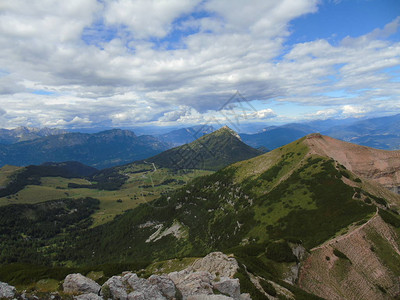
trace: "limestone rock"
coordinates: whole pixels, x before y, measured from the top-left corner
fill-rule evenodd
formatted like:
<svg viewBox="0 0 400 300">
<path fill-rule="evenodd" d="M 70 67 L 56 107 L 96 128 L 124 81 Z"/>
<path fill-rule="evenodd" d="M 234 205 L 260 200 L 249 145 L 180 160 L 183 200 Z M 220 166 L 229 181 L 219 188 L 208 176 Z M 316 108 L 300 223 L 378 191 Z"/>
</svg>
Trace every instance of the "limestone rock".
<svg viewBox="0 0 400 300">
<path fill-rule="evenodd" d="M 221 252 L 212 252 L 203 258 L 199 259 L 192 264 L 191 268 L 195 271 L 206 271 L 212 274 L 217 275 L 224 277 L 228 277 L 232 278 L 237 271 L 239 267 L 237 261 L 233 258 L 228 256 Z"/>
<path fill-rule="evenodd" d="M 160 275 L 162 276 L 157 275 L 153 275 L 148 278 L 149 282 L 154 285 L 158 287 L 158 288 L 164 296 L 168 299 L 173 299 L 176 295 L 176 288 L 174 282 L 166 275 Z"/>
<path fill-rule="evenodd" d="M 126 291 L 126 288 L 122 280 L 122 276 L 113 276 L 107 280 L 103 285 L 101 289 L 101 296 L 105 299 L 110 299 L 108 298 L 115 299 L 125 300 L 129 297 Z"/>
<path fill-rule="evenodd" d="M 92 293 L 97 294 L 101 287 L 99 287 L 101 286 L 91 279 L 86 277 L 79 273 L 75 273 L 77 274 L 71 274 L 67 275 L 64 281 L 63 285 L 63 289 L 65 293 L 75 294 L 82 293 Z"/>
<path fill-rule="evenodd" d="M 233 298 L 235 299 L 239 299 L 240 295 L 240 286 L 239 279 L 233 279 L 226 277 L 221 277 L 219 281 L 217 281 L 213 282 L 213 287 L 219 291 L 223 294 L 228 295 Z"/>
<path fill-rule="evenodd" d="M 189 296 L 202 294 L 205 295 L 209 295 L 213 294 L 212 285 L 211 281 L 215 278 L 215 276 L 205 271 L 191 272 L 186 269 L 179 272 L 173 272 L 169 274 L 170 279 L 174 282 L 179 291 L 181 292 L 183 299 L 188 299 Z"/>
<path fill-rule="evenodd" d="M 89 294 L 84 294 L 77 296 L 74 297 L 74 300 L 102 300 L 104 299 L 96 294 L 92 293 L 87 293 Z"/>
<path fill-rule="evenodd" d="M 161 293 L 158 287 L 157 286 L 152 284 L 147 280 L 143 278 L 139 278 L 136 274 L 132 273 L 128 273 L 124 275 L 122 279 L 126 286 L 132 290 L 142 294 L 143 295 L 145 300 L 165 300 L 166 298 Z M 135 297 L 139 297 L 139 294 L 136 294 Z M 136 298 L 139 299 L 141 298 Z"/>
<path fill-rule="evenodd" d="M 0 282 L 0 298 L 14 298 L 16 291 L 15 287 L 11 286 L 6 283 Z"/>
</svg>

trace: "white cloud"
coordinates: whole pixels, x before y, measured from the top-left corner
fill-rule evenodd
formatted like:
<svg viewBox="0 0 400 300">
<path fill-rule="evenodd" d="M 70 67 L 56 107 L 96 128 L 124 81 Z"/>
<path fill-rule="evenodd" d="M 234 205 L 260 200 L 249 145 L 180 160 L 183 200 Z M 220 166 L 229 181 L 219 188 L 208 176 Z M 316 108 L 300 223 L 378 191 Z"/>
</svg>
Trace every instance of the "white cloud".
<svg viewBox="0 0 400 300">
<path fill-rule="evenodd" d="M 344 105 L 342 108 L 342 112 L 344 115 L 355 116 L 359 115 L 364 114 L 369 111 L 366 107 L 351 105 Z"/>
<path fill-rule="evenodd" d="M 72 120 L 68 121 L 63 120 L 65 119 L 58 120 L 55 122 L 45 122 L 44 125 L 49 126 L 53 126 L 57 127 L 59 126 L 78 125 L 80 127 L 84 125 L 90 124 L 93 122 L 86 118 L 81 118 L 77 116 L 75 116 Z"/>
<path fill-rule="evenodd" d="M 7 112 L 0 124 L 33 125 L 55 124 L 69 126 L 80 124 L 92 125 L 127 126 L 139 123 L 204 122 L 238 90 L 250 100 L 266 100 L 273 97 L 276 101 L 290 102 L 319 107 L 315 115 L 323 117 L 334 116 L 336 110 L 339 115 L 366 114 L 371 110 L 386 111 L 385 104 L 395 109 L 399 103 L 400 87 L 394 75 L 386 70 L 400 65 L 400 43 L 384 39 L 399 30 L 400 18 L 361 37 L 346 38 L 335 46 L 324 39 L 288 46 L 284 44 L 290 33 L 290 21 L 305 14 L 317 12 L 319 2 L 315 0 L 254 1 L 246 2 L 222 0 L 194 1 L 163 0 L 115 1 L 76 0 L 64 1 L 14 0 L 5 2 L 0 9 L 0 101 L 2 109 Z M 256 119 L 274 118 L 275 111 L 265 109 L 251 115 Z M 96 33 L 96 43 L 81 38 L 85 30 Z M 184 35 L 187 30 L 190 34 L 177 41 L 162 40 L 169 34 Z M 343 97 L 329 97 L 329 92 L 343 90 Z M 52 95 L 31 94 L 36 90 L 50 91 Z M 187 15 L 195 11 L 201 14 L 196 17 Z M 77 124 L 70 123 L 77 117 Z M 176 20 L 183 16 L 182 22 Z"/>
<path fill-rule="evenodd" d="M 135 38 L 163 37 L 169 33 L 172 27 L 172 22 L 182 14 L 189 13 L 201 0 L 138 0 L 134 1 L 126 0 L 111 0 L 106 2 L 106 10 L 104 16 L 105 19 L 108 24 L 124 25 L 130 28 Z"/>
</svg>

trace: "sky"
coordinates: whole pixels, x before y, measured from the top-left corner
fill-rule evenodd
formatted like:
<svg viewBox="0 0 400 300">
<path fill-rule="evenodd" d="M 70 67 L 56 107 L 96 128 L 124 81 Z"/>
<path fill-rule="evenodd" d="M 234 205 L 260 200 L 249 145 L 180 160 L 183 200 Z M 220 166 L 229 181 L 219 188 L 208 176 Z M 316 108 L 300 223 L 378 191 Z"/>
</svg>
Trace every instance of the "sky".
<svg viewBox="0 0 400 300">
<path fill-rule="evenodd" d="M 227 125 L 231 122 L 277 124 L 318 119 L 355 117 L 360 118 L 390 115 L 400 113 L 400 0 L 394 0 L 197 0 L 1 0 L 0 5 L 0 128 L 14 128 L 19 126 L 72 128 L 125 128 L 141 126 L 187 126 L 197 124 L 215 124 Z"/>
</svg>

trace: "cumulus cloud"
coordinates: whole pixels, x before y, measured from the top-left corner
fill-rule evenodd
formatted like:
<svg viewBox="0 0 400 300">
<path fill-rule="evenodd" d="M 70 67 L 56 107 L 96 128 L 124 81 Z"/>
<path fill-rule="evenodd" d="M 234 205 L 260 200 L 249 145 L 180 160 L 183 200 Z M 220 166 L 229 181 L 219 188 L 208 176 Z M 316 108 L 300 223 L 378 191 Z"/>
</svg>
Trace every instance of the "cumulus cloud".
<svg viewBox="0 0 400 300">
<path fill-rule="evenodd" d="M 342 108 L 342 113 L 345 115 L 355 116 L 363 114 L 369 111 L 370 110 L 365 107 L 352 105 L 344 105 Z"/>
<path fill-rule="evenodd" d="M 125 0 L 118 0 L 116 1 L 106 1 L 106 9 L 104 15 L 105 21 L 110 24 L 123 25 L 128 26 L 132 32 L 135 38 L 162 37 L 169 33 L 172 27 L 172 22 L 181 15 L 192 11 L 195 6 L 200 3 L 200 0 L 161 0 L 157 1 L 151 0 L 139 0 L 135 1 Z"/>
<path fill-rule="evenodd" d="M 288 46 L 284 44 L 290 36 L 290 22 L 297 17 L 317 12 L 319 0 L 252 1 L 248 2 L 221 0 L 150 1 L 104 0 L 37 1 L 15 0 L 5 2 L 0 9 L 0 100 L 3 109 L 7 111 L 7 123 L 18 125 L 22 124 L 67 126 L 106 124 L 112 126 L 125 126 L 149 122 L 160 124 L 172 122 L 203 122 L 216 113 L 237 90 L 250 100 L 265 100 L 273 98 L 277 101 L 327 107 L 318 110 L 315 116 L 327 117 L 335 115 L 334 110 L 344 115 L 367 114 L 366 106 L 383 111 L 386 102 L 394 107 L 399 103 L 400 88 L 397 79 L 399 75 L 392 70 L 400 64 L 400 43 L 384 39 L 399 30 L 400 17 L 394 20 L 381 29 L 376 29 L 360 37 L 348 37 L 334 45 L 323 39 Z M 263 120 L 274 117 L 277 113 L 266 107 L 256 112 L 251 112 L 251 118 Z M 344 90 L 344 97 L 331 97 L 328 92 Z M 52 95 L 36 95 L 35 90 L 48 91 Z"/>
<path fill-rule="evenodd" d="M 83 118 L 76 116 L 71 120 L 69 121 L 63 120 L 65 119 L 58 120 L 54 123 L 55 122 L 45 122 L 44 124 L 48 126 L 62 126 L 75 125 L 79 125 L 80 128 L 83 125 L 91 124 L 92 122 L 87 118 Z"/>
</svg>

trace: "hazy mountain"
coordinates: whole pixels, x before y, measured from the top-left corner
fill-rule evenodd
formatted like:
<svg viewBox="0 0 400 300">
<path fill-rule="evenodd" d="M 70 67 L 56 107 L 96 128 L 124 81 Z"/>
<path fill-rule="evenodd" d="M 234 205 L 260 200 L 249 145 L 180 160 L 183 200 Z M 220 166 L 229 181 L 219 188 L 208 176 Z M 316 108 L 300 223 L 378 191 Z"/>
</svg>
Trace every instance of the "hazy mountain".
<svg viewBox="0 0 400 300">
<path fill-rule="evenodd" d="M 262 146 L 272 150 L 287 144 L 313 132 L 318 132 L 342 140 L 379 149 L 391 150 L 400 149 L 400 114 L 398 115 L 360 120 L 355 118 L 341 119 L 337 120 L 333 119 L 323 120 L 318 120 L 301 123 L 292 123 L 279 126 L 271 126 L 264 128 L 261 132 L 254 134 L 241 134 L 243 141 L 253 147 L 257 148 Z"/>
<path fill-rule="evenodd" d="M 215 130 L 212 126 L 204 125 L 196 126 L 178 129 L 167 133 L 166 134 L 156 135 L 156 137 L 165 143 L 170 145 L 174 147 L 190 143 L 199 138 L 207 134 L 211 133 Z"/>
<path fill-rule="evenodd" d="M 389 150 L 400 149 L 400 114 L 396 114 L 398 115 L 362 120 L 349 125 L 336 126 L 329 129 L 330 130 L 323 131 L 323 133 L 336 138 L 358 144 L 376 148 Z"/>
<path fill-rule="evenodd" d="M 20 166 L 35 164 L 39 164 L 50 161 L 56 162 L 69 161 L 78 161 L 87 165 L 98 168 L 104 168 L 126 163 L 144 158 L 159 153 L 168 148 L 164 143 L 151 136 L 136 136 L 133 132 L 125 130 L 114 129 L 93 134 L 73 133 L 69 133 L 49 136 L 29 141 L 21 142 L 9 145 L 0 145 L 0 165 L 10 164 Z"/>
<path fill-rule="evenodd" d="M 23 127 L 19 127 L 14 129 L 0 129 L 0 144 L 11 144 L 23 141 L 32 140 L 43 137 L 46 137 L 52 135 L 64 134 L 68 132 L 65 130 L 50 128 L 41 128 Z"/>
<path fill-rule="evenodd" d="M 147 159 L 144 161 L 154 163 L 158 166 L 176 169 L 197 169 L 216 170 L 235 162 L 248 159 L 264 153 L 245 144 L 241 140 L 238 134 L 226 126 L 223 128 L 201 137 L 195 141 L 163 152 L 157 155 Z"/>
<path fill-rule="evenodd" d="M 315 132 L 315 129 L 307 125 L 296 123 L 292 123 L 287 125 L 277 126 L 272 126 L 264 128 L 261 133 L 251 134 L 242 134 L 240 135 L 243 141 L 249 145 L 256 148 L 261 147 L 265 147 L 268 149 L 272 150 L 292 142 L 310 133 Z"/>
<path fill-rule="evenodd" d="M 144 259 L 165 259 L 171 257 L 200 256 L 211 251 L 222 250 L 233 254 L 255 275 L 282 285 L 285 281 L 323 298 L 336 298 L 353 299 L 353 291 L 363 291 L 357 294 L 357 299 L 378 299 L 393 298 L 400 293 L 398 282 L 400 258 L 398 251 L 400 219 L 398 215 L 400 197 L 382 186 L 379 181 L 397 185 L 400 173 L 399 169 L 391 169 L 390 165 L 400 165 L 399 153 L 372 149 L 347 143 L 317 134 L 313 134 L 271 152 L 229 166 L 211 175 L 197 178 L 184 188 L 148 204 L 142 205 L 107 224 L 84 233 L 67 252 L 71 251 L 83 261 L 111 261 L 119 260 L 120 256 Z M 370 173 L 363 171 L 368 164 L 374 164 Z M 389 169 L 393 172 L 390 176 L 386 173 Z"/>
</svg>

